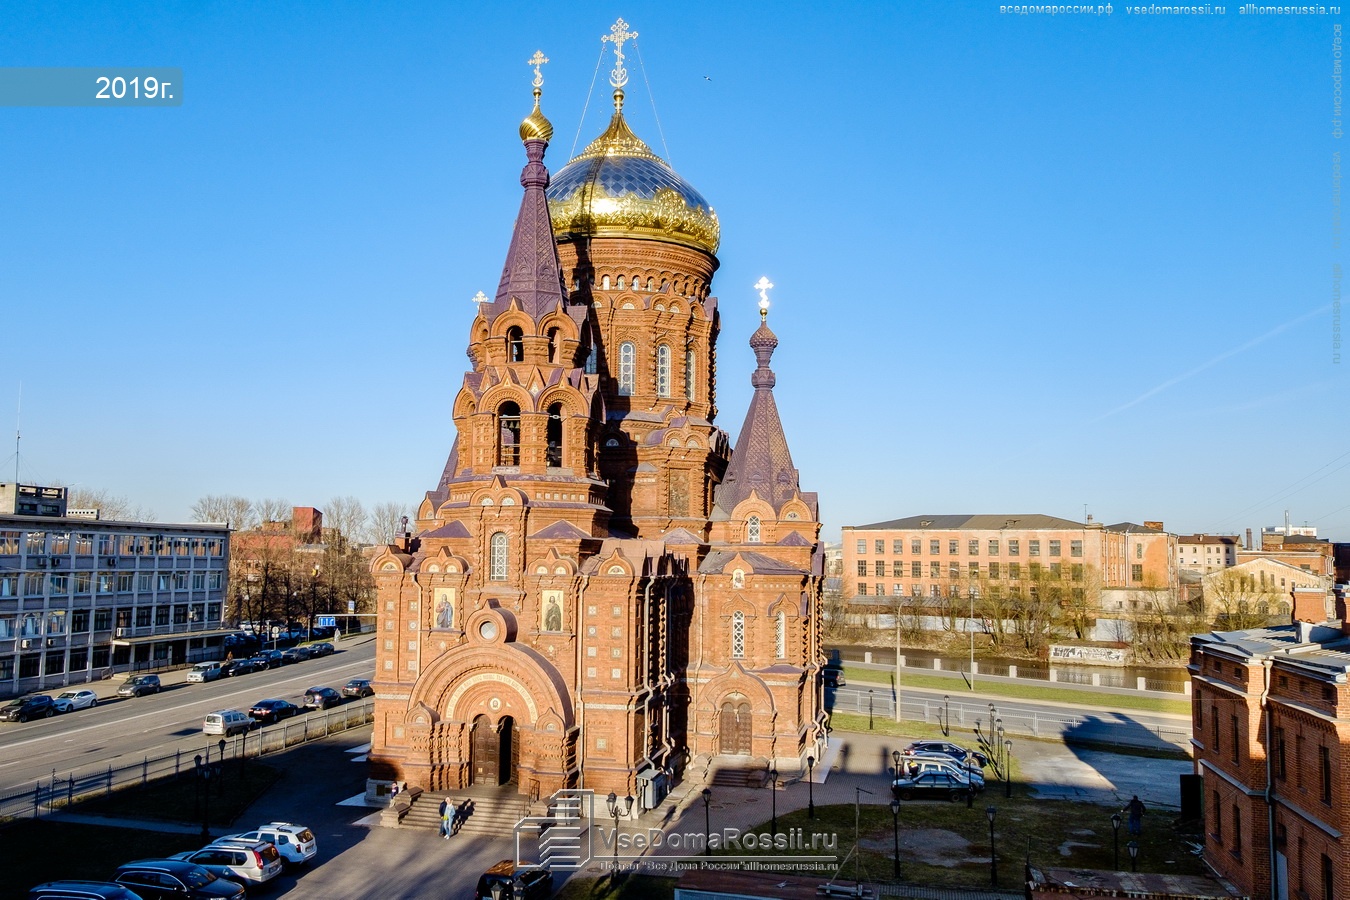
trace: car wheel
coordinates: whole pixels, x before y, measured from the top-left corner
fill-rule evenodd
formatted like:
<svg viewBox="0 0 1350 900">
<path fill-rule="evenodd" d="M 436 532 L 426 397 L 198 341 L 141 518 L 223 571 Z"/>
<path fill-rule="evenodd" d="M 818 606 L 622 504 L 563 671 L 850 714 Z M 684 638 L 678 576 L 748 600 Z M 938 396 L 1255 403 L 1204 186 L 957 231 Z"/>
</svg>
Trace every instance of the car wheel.
<svg viewBox="0 0 1350 900">
<path fill-rule="evenodd" d="M 966 793 L 964 790 L 955 790 L 951 792 L 950 801 L 954 803 L 959 802 L 965 799 Z"/>
<path fill-rule="evenodd" d="M 20 723 L 25 723 L 29 720 L 26 714 L 20 714 L 16 720 Z"/>
<path fill-rule="evenodd" d="M 899 793 L 900 799 L 908 801 L 908 800 L 912 800 L 914 795 L 912 790 L 904 790 Z"/>
<path fill-rule="evenodd" d="M 95 699 L 92 700 L 90 704 L 90 708 L 96 707 L 98 705 L 98 701 L 96 697 Z"/>
<path fill-rule="evenodd" d="M 51 718 L 55 713 L 54 708 L 49 707 L 46 711 L 44 715 L 45 718 Z"/>
</svg>

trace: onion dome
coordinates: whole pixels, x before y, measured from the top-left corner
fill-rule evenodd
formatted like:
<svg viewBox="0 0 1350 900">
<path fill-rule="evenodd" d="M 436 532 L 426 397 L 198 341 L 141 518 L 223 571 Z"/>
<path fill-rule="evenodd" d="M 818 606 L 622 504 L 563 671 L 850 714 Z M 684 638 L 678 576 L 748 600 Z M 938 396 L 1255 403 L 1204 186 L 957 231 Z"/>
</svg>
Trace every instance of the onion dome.
<svg viewBox="0 0 1350 900">
<path fill-rule="evenodd" d="M 606 130 L 552 178 L 547 193 L 554 232 L 560 240 L 575 235 L 629 237 L 674 242 L 714 254 L 719 246 L 720 228 L 716 214 L 706 199 L 631 131 L 622 114 L 623 91 L 615 90 L 615 112 Z"/>
</svg>

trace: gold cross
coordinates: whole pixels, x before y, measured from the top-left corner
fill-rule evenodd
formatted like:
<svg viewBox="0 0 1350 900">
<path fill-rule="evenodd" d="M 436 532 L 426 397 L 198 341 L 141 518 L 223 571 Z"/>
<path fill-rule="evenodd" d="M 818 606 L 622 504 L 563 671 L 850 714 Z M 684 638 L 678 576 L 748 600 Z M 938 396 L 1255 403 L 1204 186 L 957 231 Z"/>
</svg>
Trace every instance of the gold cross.
<svg viewBox="0 0 1350 900">
<path fill-rule="evenodd" d="M 602 41 L 614 42 L 615 48 L 616 64 L 610 75 L 610 84 L 616 88 L 621 88 L 627 83 L 628 77 L 627 71 L 623 65 L 625 57 L 623 50 L 624 43 L 628 40 L 638 38 L 638 33 L 628 31 L 628 24 L 620 17 L 610 29 L 610 34 L 602 36 Z"/>
<path fill-rule="evenodd" d="M 549 59 L 544 56 L 541 50 L 536 50 L 535 54 L 527 61 L 527 65 L 533 66 L 534 72 L 533 86 L 536 88 L 541 88 L 543 83 L 543 77 L 541 71 L 541 66 L 548 63 Z"/>
</svg>

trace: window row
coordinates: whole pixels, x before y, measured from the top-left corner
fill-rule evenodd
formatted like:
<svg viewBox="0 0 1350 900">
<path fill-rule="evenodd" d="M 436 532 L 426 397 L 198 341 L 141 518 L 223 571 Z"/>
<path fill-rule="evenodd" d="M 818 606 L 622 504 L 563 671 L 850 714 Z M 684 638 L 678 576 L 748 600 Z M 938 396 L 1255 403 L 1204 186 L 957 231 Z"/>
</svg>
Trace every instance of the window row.
<svg viewBox="0 0 1350 900">
<path fill-rule="evenodd" d="M 745 614 L 739 610 L 731 615 L 730 646 L 730 654 L 732 659 L 742 659 L 746 657 L 747 635 L 747 626 Z M 787 656 L 787 614 L 781 610 L 773 617 L 775 644 L 775 658 L 784 660 Z"/>
<path fill-rule="evenodd" d="M 111 664 L 111 647 L 105 644 L 91 647 L 73 647 L 69 649 L 68 660 L 66 651 L 25 654 L 19 656 L 17 668 L 13 656 L 0 658 L 0 682 L 13 680 L 17 671 L 18 678 L 34 678 L 44 675 L 58 675 L 68 672 L 82 672 L 92 669 L 105 669 Z"/>
<path fill-rule="evenodd" d="M 1001 539 L 987 539 L 987 550 L 988 556 L 999 556 L 1006 545 L 1006 556 L 1022 556 L 1022 539 L 1007 539 L 1006 543 Z M 1041 556 L 1043 544 L 1051 557 L 1062 557 L 1062 541 L 1058 539 L 1045 540 L 1033 539 L 1027 541 L 1027 556 Z M 941 555 L 945 543 L 947 555 L 959 555 L 962 539 L 927 539 L 928 555 Z M 966 539 L 966 556 L 980 556 L 981 539 Z M 909 541 L 911 555 L 921 555 L 924 551 L 924 539 L 914 538 Z M 891 555 L 903 555 L 905 551 L 905 538 L 891 540 Z M 1073 557 L 1083 557 L 1083 540 L 1071 540 L 1069 554 Z M 875 555 L 884 555 L 886 551 L 886 540 L 874 538 L 872 545 Z M 855 550 L 858 555 L 867 555 L 869 543 L 867 539 L 856 539 Z M 1138 552 L 1142 555 L 1142 545 L 1137 545 Z"/>
<path fill-rule="evenodd" d="M 498 443 L 496 466 L 519 466 L 521 459 L 521 413 L 519 405 L 513 401 L 507 401 L 498 409 L 497 420 Z M 548 407 L 545 440 L 545 464 L 549 467 L 561 467 L 563 463 L 563 404 L 555 403 Z"/>
<path fill-rule="evenodd" d="M 637 348 L 633 342 L 625 341 L 619 344 L 617 376 L 618 392 L 620 396 L 631 396 L 637 392 L 638 384 Z M 672 397 L 672 349 L 665 343 L 657 345 L 652 384 L 654 393 L 659 397 Z M 691 349 L 687 349 L 684 358 L 684 394 L 687 401 L 694 401 L 696 386 L 696 353 Z"/>
<path fill-rule="evenodd" d="M 220 590 L 223 584 L 224 572 L 128 573 L 102 573 L 86 572 L 64 573 L 41 573 L 31 572 L 21 575 L 0 575 L 0 598 L 15 597 L 69 596 L 72 592 L 76 595 L 142 592 L 143 593 L 191 590 Z"/>
<path fill-rule="evenodd" d="M 27 556 L 55 555 L 126 556 L 137 555 L 194 557 L 221 557 L 224 553 L 224 540 L 219 538 L 195 538 L 160 535 L 112 534 L 30 531 L 0 531 L 0 555 L 18 555 L 21 549 Z"/>
<path fill-rule="evenodd" d="M 936 599 L 943 597 L 958 598 L 966 596 L 965 590 L 961 584 L 932 584 L 926 587 L 918 583 L 912 583 L 907 593 L 903 584 L 891 583 L 889 594 L 884 583 L 870 584 L 863 582 L 858 582 L 856 590 L 857 596 L 928 597 Z M 1081 588 L 1072 588 L 1069 597 L 1075 601 L 1082 601 L 1085 597 L 1085 590 Z M 968 588 L 969 597 L 978 599 L 980 595 L 979 585 L 971 584 Z M 994 599 L 1002 595 L 998 586 L 991 586 L 989 590 L 989 596 Z M 1030 595 L 1034 597 L 1038 594 L 1034 585 L 1029 588 Z M 1020 588 L 1012 588 L 1012 595 L 1020 594 Z"/>
<path fill-rule="evenodd" d="M 221 603 L 144 606 L 131 608 L 34 611 L 15 615 L 0 616 L 0 640 L 36 638 L 85 633 L 92 631 L 108 631 L 114 627 L 121 628 L 182 625 L 200 622 L 219 622 L 221 615 Z"/>
<path fill-rule="evenodd" d="M 926 575 L 923 563 L 918 561 L 907 563 L 892 559 L 889 569 L 889 577 L 898 578 L 940 578 L 944 577 L 943 563 L 932 561 L 928 563 Z M 983 575 L 992 580 L 999 580 L 1006 570 L 1008 579 L 1017 580 L 1024 574 L 1021 563 L 1006 563 L 990 562 L 982 570 L 980 562 L 967 563 L 964 576 L 970 579 L 978 579 Z M 1062 563 L 1051 563 L 1046 566 L 1034 562 L 1027 564 L 1026 573 L 1030 579 L 1037 579 L 1047 572 L 1052 578 L 1064 578 Z M 883 561 L 875 561 L 870 571 L 866 560 L 859 560 L 856 564 L 856 574 L 861 578 L 870 577 L 887 577 L 887 564 Z M 960 563 L 946 563 L 945 578 L 958 579 L 963 577 L 963 571 Z M 1075 581 L 1083 581 L 1084 569 L 1082 564 L 1075 563 L 1070 565 L 1070 578 Z M 1134 581 L 1142 581 L 1142 566 L 1135 566 L 1132 575 Z"/>
</svg>

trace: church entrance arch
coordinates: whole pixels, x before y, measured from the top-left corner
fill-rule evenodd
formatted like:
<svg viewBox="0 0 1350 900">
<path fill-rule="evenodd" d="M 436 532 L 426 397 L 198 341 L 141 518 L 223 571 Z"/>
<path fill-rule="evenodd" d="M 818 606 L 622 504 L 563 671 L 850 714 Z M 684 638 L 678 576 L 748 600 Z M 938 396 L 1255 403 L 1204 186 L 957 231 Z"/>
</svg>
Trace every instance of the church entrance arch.
<svg viewBox="0 0 1350 900">
<path fill-rule="evenodd" d="M 514 719 L 507 715 L 494 725 L 486 715 L 478 715 L 472 723 L 470 739 L 470 762 L 471 782 L 475 785 L 497 786 L 514 782 L 517 758 L 515 744 Z"/>
<path fill-rule="evenodd" d="M 734 755 L 750 755 L 752 751 L 753 717 L 750 704 L 747 699 L 740 695 L 732 695 L 723 702 L 720 712 L 719 743 L 719 753 Z"/>
</svg>

